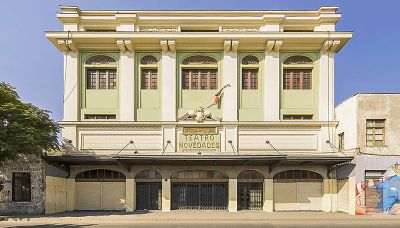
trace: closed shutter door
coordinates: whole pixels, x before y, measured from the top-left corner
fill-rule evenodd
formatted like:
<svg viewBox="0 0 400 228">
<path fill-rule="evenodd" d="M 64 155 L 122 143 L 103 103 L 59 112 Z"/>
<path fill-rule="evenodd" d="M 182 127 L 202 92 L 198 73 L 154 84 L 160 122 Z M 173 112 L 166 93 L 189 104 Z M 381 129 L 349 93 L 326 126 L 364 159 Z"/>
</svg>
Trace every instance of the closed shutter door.
<svg viewBox="0 0 400 228">
<path fill-rule="evenodd" d="M 274 206 L 276 211 L 278 211 L 297 210 L 297 204 L 296 187 L 296 182 L 276 182 L 278 183 L 274 183 Z"/>
<path fill-rule="evenodd" d="M 297 196 L 298 210 L 309 210 L 318 211 L 322 210 L 322 183 L 320 182 L 297 182 Z"/>
<path fill-rule="evenodd" d="M 349 186 L 348 179 L 337 180 L 338 199 L 338 211 L 347 212 L 348 212 L 349 206 Z"/>
<path fill-rule="evenodd" d="M 76 206 L 77 210 L 100 210 L 101 208 L 101 182 L 76 182 Z"/>
<path fill-rule="evenodd" d="M 102 192 L 101 203 L 102 201 L 101 209 L 104 210 L 120 210 L 124 209 L 125 196 L 126 186 L 125 182 L 102 182 Z"/>
</svg>

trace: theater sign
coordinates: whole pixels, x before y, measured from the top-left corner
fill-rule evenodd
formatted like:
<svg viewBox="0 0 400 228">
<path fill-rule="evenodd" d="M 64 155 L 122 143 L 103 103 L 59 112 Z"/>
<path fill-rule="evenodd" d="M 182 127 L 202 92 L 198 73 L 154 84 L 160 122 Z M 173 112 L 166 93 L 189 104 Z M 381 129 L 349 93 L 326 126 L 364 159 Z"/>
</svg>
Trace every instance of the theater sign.
<svg viewBox="0 0 400 228">
<path fill-rule="evenodd" d="M 220 135 L 215 127 L 185 127 L 179 135 L 179 141 L 178 145 L 180 153 L 181 152 L 220 152 Z"/>
</svg>

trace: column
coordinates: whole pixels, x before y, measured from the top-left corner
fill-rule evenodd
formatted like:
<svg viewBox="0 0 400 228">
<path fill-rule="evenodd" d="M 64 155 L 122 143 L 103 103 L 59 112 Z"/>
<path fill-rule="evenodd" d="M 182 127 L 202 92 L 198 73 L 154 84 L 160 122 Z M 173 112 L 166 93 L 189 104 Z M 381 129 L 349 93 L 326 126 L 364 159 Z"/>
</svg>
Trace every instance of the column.
<svg viewBox="0 0 400 228">
<path fill-rule="evenodd" d="M 135 205 L 136 192 L 135 179 L 126 179 L 126 189 L 125 206 L 126 212 L 133 212 L 135 209 L 136 203 Z"/>
<path fill-rule="evenodd" d="M 264 77 L 264 97 L 265 101 L 264 114 L 266 121 L 280 121 L 280 67 L 279 52 L 265 50 Z"/>
<path fill-rule="evenodd" d="M 76 188 L 75 183 L 75 179 L 69 178 L 71 179 L 67 179 L 66 184 L 66 196 L 67 200 L 66 205 L 66 210 L 69 211 L 74 211 L 75 209 L 75 192 Z"/>
<path fill-rule="evenodd" d="M 273 179 L 264 179 L 264 200 L 263 211 L 269 212 L 273 212 L 274 208 L 273 201 Z"/>
<path fill-rule="evenodd" d="M 351 176 L 353 177 L 349 177 L 348 181 L 349 193 L 349 204 L 348 213 L 352 215 L 355 215 L 356 209 L 356 181 L 355 176 Z"/>
<path fill-rule="evenodd" d="M 161 68 L 161 80 L 162 86 L 161 90 L 162 96 L 162 121 L 176 121 L 176 51 L 162 51 Z"/>
<path fill-rule="evenodd" d="M 228 200 L 229 198 L 228 207 L 228 211 L 231 212 L 236 212 L 237 210 L 237 179 L 229 179 L 228 188 Z"/>
<path fill-rule="evenodd" d="M 169 179 L 163 179 L 162 182 L 162 211 L 165 212 L 169 212 L 171 209 L 171 180 Z"/>
<path fill-rule="evenodd" d="M 120 56 L 119 71 L 119 101 L 120 113 L 119 120 L 126 121 L 135 121 L 135 87 L 134 80 L 135 76 L 134 69 L 135 69 L 134 52 L 130 52 L 126 51 L 127 52 L 121 52 Z"/>
<path fill-rule="evenodd" d="M 223 74 L 223 83 L 219 86 L 221 87 L 229 83 L 231 87 L 229 87 L 224 90 L 224 94 L 222 100 L 223 111 L 223 115 L 222 120 L 225 121 L 237 121 L 238 119 L 238 74 L 237 69 L 238 71 L 237 58 L 237 51 L 229 50 L 224 49 L 223 64 L 222 70 Z"/>
<path fill-rule="evenodd" d="M 64 116 L 63 121 L 76 121 L 80 119 L 80 112 L 78 108 L 79 100 L 79 92 L 80 84 L 78 78 L 78 74 L 79 70 L 78 69 L 79 65 L 78 60 L 79 52 L 65 52 L 64 59 L 64 68 L 65 72 L 64 79 Z"/>
<path fill-rule="evenodd" d="M 331 180 L 329 179 L 323 179 L 323 189 L 322 206 L 322 210 L 325 212 L 331 212 L 332 210 L 332 200 L 331 191 L 332 193 L 331 184 Z"/>
<path fill-rule="evenodd" d="M 337 212 L 338 210 L 338 196 L 337 183 L 337 179 L 331 179 L 331 188 L 332 192 L 331 193 L 332 201 L 331 205 L 332 203 L 332 212 Z"/>
</svg>

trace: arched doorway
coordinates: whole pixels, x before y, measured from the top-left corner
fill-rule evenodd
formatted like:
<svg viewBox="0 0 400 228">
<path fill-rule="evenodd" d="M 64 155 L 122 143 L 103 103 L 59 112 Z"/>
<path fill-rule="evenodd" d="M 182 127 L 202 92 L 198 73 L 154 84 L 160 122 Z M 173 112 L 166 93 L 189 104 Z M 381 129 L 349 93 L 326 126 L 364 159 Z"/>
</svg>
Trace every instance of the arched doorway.
<svg viewBox="0 0 400 228">
<path fill-rule="evenodd" d="M 161 210 L 162 203 L 162 181 L 161 183 L 162 177 L 157 171 L 149 169 L 145 169 L 137 173 L 135 177 L 136 183 L 136 210 Z"/>
<path fill-rule="evenodd" d="M 315 211 L 321 211 L 322 209 L 323 183 L 323 179 L 321 175 L 315 172 L 306 170 L 287 170 L 282 172 L 278 173 L 274 176 L 274 207 L 276 211 L 298 211 L 302 210 Z"/>
<path fill-rule="evenodd" d="M 260 172 L 253 170 L 242 171 L 238 176 L 238 189 L 237 193 L 238 205 L 238 210 L 261 210 L 263 207 L 263 190 L 264 176 Z"/>
<path fill-rule="evenodd" d="M 228 204 L 228 177 L 225 173 L 209 170 L 189 170 L 175 173 L 171 176 L 172 188 L 172 201 L 171 208 L 174 210 L 227 210 Z"/>
<path fill-rule="evenodd" d="M 112 170 L 102 169 L 94 169 L 85 171 L 78 174 L 75 179 L 76 183 L 76 210 L 123 210 L 124 208 L 126 184 L 126 179 L 124 174 L 120 172 Z"/>
</svg>

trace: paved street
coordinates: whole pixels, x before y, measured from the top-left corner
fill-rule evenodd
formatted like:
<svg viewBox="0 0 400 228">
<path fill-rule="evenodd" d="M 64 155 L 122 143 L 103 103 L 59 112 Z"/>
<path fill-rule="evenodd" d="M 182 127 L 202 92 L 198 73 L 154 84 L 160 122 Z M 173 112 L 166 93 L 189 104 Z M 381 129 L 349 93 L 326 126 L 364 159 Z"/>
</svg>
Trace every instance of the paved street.
<svg viewBox="0 0 400 228">
<path fill-rule="evenodd" d="M 383 215 L 363 216 L 353 216 L 341 213 L 305 212 L 288 212 L 270 213 L 258 211 L 244 211 L 236 213 L 207 211 L 202 212 L 184 211 L 166 213 L 162 212 L 136 213 L 110 212 L 76 212 L 60 213 L 51 215 L 29 216 L 6 216 L 4 221 L 0 221 L 0 227 L 134 227 L 186 227 L 195 228 L 199 227 L 203 228 L 207 227 L 228 227 L 232 228 L 239 227 L 320 227 L 328 228 L 349 227 L 400 227 L 400 216 Z"/>
</svg>

